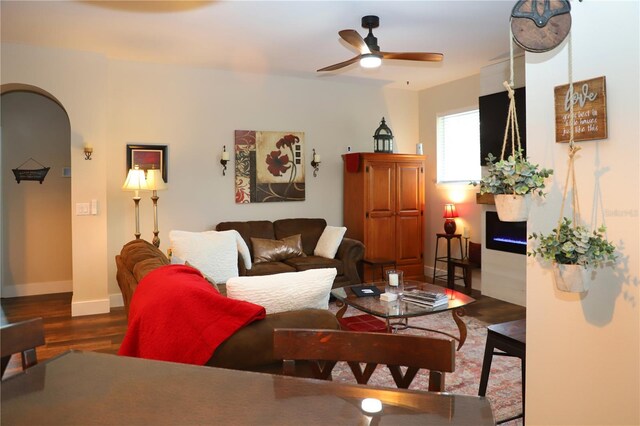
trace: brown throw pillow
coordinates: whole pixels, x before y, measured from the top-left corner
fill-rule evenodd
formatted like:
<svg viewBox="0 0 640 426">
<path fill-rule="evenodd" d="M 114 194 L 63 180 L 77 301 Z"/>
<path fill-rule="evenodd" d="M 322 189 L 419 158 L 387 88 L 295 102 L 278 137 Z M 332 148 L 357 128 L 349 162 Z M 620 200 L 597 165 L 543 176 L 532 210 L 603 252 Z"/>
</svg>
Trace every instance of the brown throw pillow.
<svg viewBox="0 0 640 426">
<path fill-rule="evenodd" d="M 278 240 L 254 238 L 251 238 L 251 242 L 253 247 L 253 257 L 254 263 L 274 262 L 296 257 L 305 257 L 302 246 L 301 234 L 291 236 Z"/>
</svg>

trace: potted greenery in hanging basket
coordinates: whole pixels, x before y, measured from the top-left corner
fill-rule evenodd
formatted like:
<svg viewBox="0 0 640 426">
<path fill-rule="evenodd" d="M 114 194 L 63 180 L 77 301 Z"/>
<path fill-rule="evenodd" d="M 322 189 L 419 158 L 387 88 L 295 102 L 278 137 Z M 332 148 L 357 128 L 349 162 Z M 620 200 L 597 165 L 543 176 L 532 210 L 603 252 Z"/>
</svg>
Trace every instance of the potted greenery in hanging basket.
<svg viewBox="0 0 640 426">
<path fill-rule="evenodd" d="M 497 213 L 501 221 L 510 222 L 523 221 L 527 220 L 531 199 L 531 194 L 537 194 L 544 197 L 545 179 L 554 174 L 552 169 L 540 169 L 538 165 L 530 163 L 522 154 L 522 149 L 518 149 L 506 159 L 494 161 L 498 159 L 490 153 L 486 159 L 487 163 L 487 174 L 480 180 L 480 194 L 494 194 Z"/>
<path fill-rule="evenodd" d="M 593 270 L 611 264 L 616 261 L 615 246 L 604 237 L 605 227 L 602 226 L 592 233 L 585 226 L 573 225 L 570 219 L 563 217 L 559 227 L 555 229 L 548 235 L 533 233 L 529 236 L 530 240 L 538 240 L 538 246 L 528 253 L 528 256 L 539 256 L 544 260 L 552 261 L 555 282 L 559 290 L 569 292 L 583 292 L 588 290 Z"/>
</svg>

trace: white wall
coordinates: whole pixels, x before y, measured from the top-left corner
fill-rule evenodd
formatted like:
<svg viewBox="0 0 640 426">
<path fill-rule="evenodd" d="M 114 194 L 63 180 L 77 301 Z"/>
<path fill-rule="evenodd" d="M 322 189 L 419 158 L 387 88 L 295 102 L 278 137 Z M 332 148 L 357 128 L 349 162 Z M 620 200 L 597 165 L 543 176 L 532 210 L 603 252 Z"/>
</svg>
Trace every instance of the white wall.
<svg viewBox="0 0 640 426">
<path fill-rule="evenodd" d="M 483 267 L 481 271 L 474 270 L 473 288 L 493 297 L 522 305 L 525 304 L 524 256 L 488 250 L 484 242 L 484 213 L 487 209 L 495 211 L 493 206 L 480 205 L 476 203 L 476 194 L 479 188 L 465 184 L 437 184 L 437 116 L 478 108 L 478 96 L 504 91 L 503 82 L 509 79 L 509 60 L 484 66 L 479 74 L 421 91 L 419 96 L 420 138 L 425 145 L 425 153 L 427 157 L 426 190 L 426 209 L 425 274 L 430 278 L 433 274 L 433 265 L 435 254 L 435 234 L 443 232 L 444 220 L 442 216 L 444 204 L 455 202 L 460 218 L 456 219 L 457 233 L 463 233 L 464 227 L 469 231 L 470 241 L 482 243 Z M 516 57 L 514 63 L 514 87 L 522 87 L 524 83 L 524 57 Z M 443 256 L 446 252 L 445 240 L 441 240 L 438 256 Z M 458 256 L 458 244 L 454 241 L 452 255 Z M 446 273 L 443 269 L 444 264 L 438 264 L 439 274 Z"/>
<path fill-rule="evenodd" d="M 407 91 L 385 90 L 372 86 L 357 86 L 282 77 L 235 74 L 230 72 L 114 61 L 109 64 L 110 91 L 109 132 L 110 149 L 109 159 L 113 172 L 108 175 L 109 197 L 109 251 L 116 254 L 125 242 L 131 239 L 135 227 L 131 195 L 119 190 L 126 174 L 124 156 L 126 143 L 156 143 L 169 145 L 168 190 L 159 194 L 159 212 L 161 247 L 164 251 L 169 245 L 168 233 L 172 228 L 195 231 L 213 229 L 218 222 L 232 220 L 270 220 L 288 217 L 323 217 L 331 224 L 342 224 L 342 155 L 350 145 L 354 151 L 373 151 L 373 134 L 382 116 L 386 117 L 395 135 L 398 152 L 412 152 L 417 138 L 417 94 Z M 223 144 L 233 153 L 234 130 L 288 130 L 305 132 L 306 201 L 302 202 L 234 204 L 234 164 L 230 161 L 227 175 L 223 177 L 219 159 Z M 151 201 L 147 197 L 141 201 L 141 230 L 143 237 L 150 240 L 153 226 Z M 314 179 L 309 162 L 312 147 L 323 157 L 318 176 Z M 115 262 L 110 265 L 110 276 L 115 276 Z M 117 287 L 111 286 L 110 293 L 118 292 Z"/>
<path fill-rule="evenodd" d="M 110 308 L 107 292 L 107 263 L 113 259 L 107 253 L 107 235 L 105 207 L 107 203 L 106 192 L 106 182 L 107 166 L 105 153 L 107 149 L 106 131 L 107 91 L 107 62 L 105 58 L 95 54 L 17 45 L 3 43 L 1 50 L 1 84 L 18 83 L 36 86 L 53 95 L 64 107 L 68 114 L 71 127 L 71 161 L 72 173 L 71 194 L 72 212 L 75 203 L 97 199 L 101 209 L 99 216 L 72 216 L 72 252 L 73 290 L 72 315 L 107 312 Z M 83 147 L 86 142 L 92 143 L 95 153 L 92 161 L 84 161 Z M 104 155 L 95 155 L 101 151 Z"/>
<path fill-rule="evenodd" d="M 526 255 L 517 254 L 488 249 L 486 243 L 486 216 L 485 211 L 496 211 L 495 205 L 483 205 L 480 211 L 482 250 L 482 267 L 481 274 L 482 294 L 494 298 L 523 306 L 526 306 Z M 511 74 L 511 63 L 508 59 L 482 68 L 480 76 L 480 92 L 481 96 L 505 91 L 504 82 L 510 82 Z M 524 87 L 525 83 L 525 67 L 524 54 L 513 59 L 513 84 L 514 88 Z M 518 114 L 524 114 L 524 111 L 517 111 Z M 486 167 L 483 166 L 483 173 L 486 173 Z"/>
<path fill-rule="evenodd" d="M 607 106 L 609 137 L 605 140 L 576 142 L 582 148 L 575 163 L 582 219 L 587 226 L 606 224 L 608 238 L 617 245 L 621 257 L 615 268 L 598 271 L 596 280 L 585 295 L 557 292 L 549 268 L 530 258 L 527 264 L 527 425 L 640 425 L 640 264 L 640 175 L 639 38 L 640 11 L 638 2 L 590 2 L 574 3 L 572 10 L 573 58 L 573 81 L 606 76 Z M 528 153 L 535 162 L 554 170 L 552 189 L 544 204 L 533 206 L 527 231 L 550 232 L 558 220 L 567 165 L 567 144 L 555 144 L 553 87 L 568 83 L 568 50 L 566 44 L 548 53 L 526 55 L 527 117 Z"/>
<path fill-rule="evenodd" d="M 96 216 L 73 217 L 74 314 L 99 313 L 118 300 L 119 291 L 115 279 L 115 256 L 126 242 L 132 239 L 135 227 L 132 194 L 120 190 L 126 174 L 126 143 L 168 144 L 168 190 L 159 193 L 159 221 L 161 249 L 168 248 L 168 230 L 211 230 L 219 221 L 300 217 L 324 217 L 331 224 L 342 224 L 342 155 L 350 145 L 354 151 L 372 151 L 374 131 L 384 115 L 395 136 L 396 152 L 413 153 L 418 139 L 418 95 L 412 91 L 385 89 L 368 83 L 361 85 L 335 83 L 329 78 L 301 79 L 109 60 L 98 55 L 18 45 L 2 44 L 2 83 L 25 83 L 43 88 L 58 98 L 69 113 L 72 135 L 73 203 L 99 199 L 100 213 Z M 306 132 L 306 201 L 298 202 L 236 205 L 234 201 L 234 169 L 232 161 L 225 177 L 219 163 L 222 146 L 232 147 L 235 129 L 266 130 L 293 130 Z M 152 203 L 146 194 L 141 202 L 141 237 L 151 241 L 153 226 Z M 313 178 L 309 164 L 312 147 L 323 157 L 318 177 Z M 93 161 L 85 161 L 81 151 L 85 140 L 94 146 Z"/>
<path fill-rule="evenodd" d="M 437 184 L 437 119 L 438 115 L 463 111 L 478 108 L 478 98 L 480 94 L 480 75 L 474 75 L 463 79 L 431 88 L 420 92 L 419 97 L 420 131 L 420 140 L 424 145 L 424 152 L 427 158 L 425 206 L 425 273 L 428 277 L 432 277 L 435 252 L 436 233 L 443 233 L 444 220 L 442 217 L 445 204 L 453 202 L 456 206 L 459 216 L 456 220 L 457 228 L 456 232 L 461 234 L 466 227 L 470 234 L 470 241 L 479 242 L 481 234 L 480 219 L 481 207 L 475 203 L 475 194 L 479 190 L 467 184 Z M 459 252 L 457 241 L 452 241 L 452 256 L 459 257 Z M 438 256 L 446 256 L 446 245 L 442 239 Z M 439 274 L 446 272 L 443 264 L 438 264 Z M 476 279 L 473 284 L 474 288 L 478 288 L 479 283 Z"/>
<path fill-rule="evenodd" d="M 2 142 L 2 169 L 7 172 L 2 182 L 3 212 L 3 255 L 2 297 L 20 296 L 34 292 L 69 292 L 72 286 L 71 237 L 71 180 L 63 175 L 63 167 L 70 167 L 70 131 L 68 118 L 64 110 L 55 102 L 40 94 L 17 91 L 3 94 L 1 98 Z M 43 182 L 27 181 L 15 182 L 11 170 L 26 162 L 20 169 L 33 169 L 41 167 L 36 161 L 50 168 Z"/>
</svg>

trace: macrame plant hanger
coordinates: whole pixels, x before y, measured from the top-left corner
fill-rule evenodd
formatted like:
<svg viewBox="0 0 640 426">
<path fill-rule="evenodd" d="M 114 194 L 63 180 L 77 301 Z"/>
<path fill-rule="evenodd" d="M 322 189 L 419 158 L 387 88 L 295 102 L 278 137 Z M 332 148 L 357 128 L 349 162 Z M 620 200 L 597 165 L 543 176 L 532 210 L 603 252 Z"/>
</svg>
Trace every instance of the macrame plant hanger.
<svg viewBox="0 0 640 426">
<path fill-rule="evenodd" d="M 521 143 L 515 103 L 515 93 L 513 89 L 514 85 L 514 70 L 513 41 L 513 34 L 510 27 L 510 82 L 504 81 L 503 85 L 507 90 L 509 98 L 509 106 L 502 147 L 500 160 L 504 160 L 505 151 L 507 146 L 507 140 L 510 132 L 511 134 L 511 153 L 514 158 L 521 153 Z"/>
<path fill-rule="evenodd" d="M 572 43 L 571 32 L 568 33 L 568 69 L 569 89 L 571 93 L 569 120 L 570 120 L 569 149 L 568 153 L 569 159 L 567 173 L 565 181 L 559 220 L 557 230 L 557 235 L 559 236 L 561 223 L 562 223 L 569 185 L 571 185 L 572 190 L 571 194 L 572 216 L 572 227 L 575 229 L 578 225 L 578 220 L 580 216 L 580 211 L 578 197 L 577 183 L 575 177 L 575 155 L 581 148 L 575 145 L 574 136 L 574 113 L 573 90 L 572 61 Z"/>
</svg>

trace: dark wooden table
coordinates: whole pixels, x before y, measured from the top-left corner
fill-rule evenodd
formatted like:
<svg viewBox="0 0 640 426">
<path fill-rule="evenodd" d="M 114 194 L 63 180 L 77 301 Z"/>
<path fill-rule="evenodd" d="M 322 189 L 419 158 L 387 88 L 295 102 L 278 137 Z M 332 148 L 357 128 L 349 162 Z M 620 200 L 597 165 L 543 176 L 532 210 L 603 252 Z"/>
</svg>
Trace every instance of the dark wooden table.
<svg viewBox="0 0 640 426">
<path fill-rule="evenodd" d="M 361 311 L 385 320 L 389 331 L 393 331 L 393 328 L 413 328 L 436 332 L 449 336 L 458 341 L 458 351 L 466 340 L 467 331 L 465 322 L 461 319 L 465 314 L 464 307 L 476 300 L 460 292 L 431 284 L 410 280 L 404 280 L 404 290 L 418 289 L 446 293 L 449 299 L 448 303 L 434 307 L 428 307 L 402 300 L 398 300 L 390 302 L 381 301 L 379 296 L 361 297 L 356 296 L 349 286 L 334 289 L 330 293 L 338 300 L 346 305 L 335 315 L 340 318 L 345 312 L 349 305 Z M 428 329 L 407 324 L 409 318 L 439 313 L 451 310 L 452 316 L 459 330 L 459 336 L 454 336 L 439 330 Z M 384 293 L 386 284 L 378 282 L 370 285 L 375 285 Z"/>
<path fill-rule="evenodd" d="M 155 361 L 89 352 L 72 351 L 39 364 L 25 372 L 12 377 L 1 383 L 2 423 L 14 425 L 80 424 L 122 425 L 126 424 L 173 425 L 213 424 L 226 425 L 331 425 L 394 424 L 413 425 L 494 425 L 494 416 L 488 400 L 482 397 L 381 388 L 324 381 Z M 383 404 L 382 412 L 375 415 L 367 414 L 360 409 L 363 398 L 378 398 Z"/>
<path fill-rule="evenodd" d="M 380 268 L 380 280 L 382 281 L 385 279 L 384 274 L 384 270 L 385 266 L 393 266 L 395 270 L 397 266 L 395 259 L 375 258 L 365 258 L 361 261 L 365 264 L 369 265 L 371 269 L 371 280 L 375 282 L 375 269 Z"/>
</svg>

